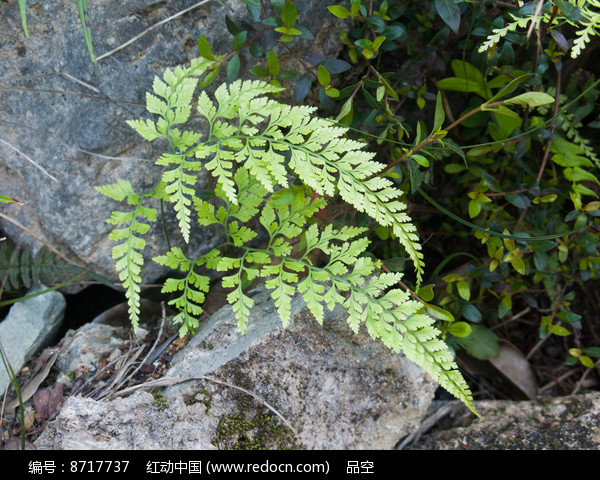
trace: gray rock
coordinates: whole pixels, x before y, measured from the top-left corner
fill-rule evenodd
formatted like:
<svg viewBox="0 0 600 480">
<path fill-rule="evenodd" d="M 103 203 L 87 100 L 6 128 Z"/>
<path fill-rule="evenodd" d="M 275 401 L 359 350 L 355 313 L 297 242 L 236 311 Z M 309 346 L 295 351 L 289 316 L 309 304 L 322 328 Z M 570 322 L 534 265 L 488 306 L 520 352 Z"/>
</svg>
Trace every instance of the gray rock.
<svg viewBox="0 0 600 480">
<path fill-rule="evenodd" d="M 365 333 L 352 334 L 341 311 L 329 312 L 321 328 L 311 317 L 299 296 L 292 303 L 293 318 L 287 328 L 283 329 L 268 292 L 259 289 L 254 296 L 255 305 L 246 335 L 237 334 L 236 321 L 230 306 L 223 307 L 208 320 L 185 348 L 174 357 L 165 378 L 177 382 L 152 395 L 138 391 L 129 397 L 97 401 L 76 396 L 68 399 L 60 413 L 39 438 L 37 446 L 41 449 L 100 448 L 174 449 L 237 448 L 374 449 L 392 449 L 399 439 L 417 429 L 424 413 L 432 400 L 436 386 L 424 372 L 404 357 L 393 353 Z M 289 430 L 278 414 L 292 426 L 296 434 Z M 257 400 L 246 392 L 251 392 L 262 400 Z"/>
<path fill-rule="evenodd" d="M 52 291 L 14 304 L 10 309 L 6 318 L 0 322 L 0 339 L 5 353 L 13 369 L 17 373 L 28 359 L 53 342 L 63 319 L 66 306 L 65 297 L 59 291 Z M 4 391 L 11 382 L 2 362 L 0 364 L 0 393 Z M 47 289 L 43 284 L 31 289 L 26 295 L 32 294 Z"/>
<path fill-rule="evenodd" d="M 425 450 L 600 450 L 600 392 L 555 398 L 537 401 L 476 401 L 475 407 L 482 417 L 477 418 L 459 406 L 450 417 L 439 422 L 430 433 L 423 436 L 420 441 L 408 448 Z"/>
<path fill-rule="evenodd" d="M 85 46 L 78 15 L 72 3 L 31 0 L 27 2 L 29 40 L 24 37 L 16 3 L 3 4 L 0 8 L 0 23 L 3 27 L 0 60 L 3 69 L 0 93 L 0 192 L 26 202 L 24 206 L 11 212 L 15 219 L 79 263 L 87 264 L 95 271 L 116 281 L 108 234 L 113 227 L 105 222 L 117 205 L 95 190 L 94 186 L 114 183 L 120 179 L 130 180 L 136 191 L 145 192 L 156 184 L 162 172 L 153 163 L 166 146 L 145 141 L 126 124 L 126 120 L 145 117 L 145 93 L 150 90 L 154 76 L 161 74 L 165 68 L 185 64 L 198 55 L 197 41 L 201 34 L 206 34 L 216 54 L 230 51 L 232 38 L 225 28 L 225 14 L 236 20 L 246 17 L 246 6 L 238 0 L 210 2 L 154 29 L 130 45 L 92 64 Z M 98 0 L 89 3 L 94 47 L 97 58 L 114 49 L 159 22 L 197 3 L 192 1 L 129 0 L 125 2 Z M 309 47 L 327 55 L 334 55 L 340 48 L 337 34 L 329 29 L 333 17 L 324 9 L 329 2 L 319 0 L 311 3 L 308 25 L 318 39 L 313 42 L 293 43 L 289 61 Z M 205 228 L 192 235 L 188 253 L 192 255 L 207 251 L 221 241 L 216 231 Z M 161 226 L 157 221 L 147 236 L 147 259 L 167 250 Z M 39 246 L 33 238 L 9 222 L 0 221 L 0 226 L 15 243 Z M 151 283 L 165 273 L 165 269 L 148 261 L 142 273 L 144 283 Z M 167 226 L 171 238 L 181 238 L 173 215 Z M 210 183 L 201 171 L 198 188 L 210 188 Z M 243 58 L 241 72 L 245 71 L 251 60 L 248 55 Z M 226 79 L 222 75 L 214 83 L 219 84 Z"/>
<path fill-rule="evenodd" d="M 186 406 L 181 400 L 170 403 L 167 409 L 155 404 L 155 396 L 146 392 L 136 392 L 130 396 L 112 401 L 98 401 L 80 397 L 70 397 L 64 405 L 59 416 L 40 437 L 37 443 L 37 449 L 86 450 L 131 450 L 155 450 L 216 449 L 210 442 L 210 434 L 205 423 L 201 422 L 195 423 L 194 418 L 202 418 L 204 407 L 201 403 L 191 407 Z"/>
<path fill-rule="evenodd" d="M 101 357 L 108 363 L 119 359 L 124 354 L 120 349 L 130 341 L 129 331 L 122 327 L 117 327 L 101 324 L 86 324 L 75 331 L 69 330 L 66 334 L 65 348 L 57 360 L 57 366 L 61 373 L 57 380 L 65 385 L 69 383 L 74 373 L 80 375 L 84 373 L 89 376 L 97 372 Z M 136 340 L 141 341 L 148 332 L 140 326 L 136 333 Z"/>
</svg>

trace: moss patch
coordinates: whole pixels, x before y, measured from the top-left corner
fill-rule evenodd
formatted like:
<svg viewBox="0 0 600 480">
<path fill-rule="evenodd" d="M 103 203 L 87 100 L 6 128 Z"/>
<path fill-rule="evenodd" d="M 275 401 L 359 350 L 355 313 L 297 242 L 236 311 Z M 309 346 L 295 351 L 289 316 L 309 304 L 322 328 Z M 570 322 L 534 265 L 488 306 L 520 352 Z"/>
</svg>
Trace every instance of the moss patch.
<svg viewBox="0 0 600 480">
<path fill-rule="evenodd" d="M 237 390 L 232 390 L 231 394 L 235 402 L 236 407 L 235 412 L 221 418 L 215 432 L 215 437 L 212 443 L 221 450 L 285 450 L 303 448 L 297 442 L 294 435 L 271 410 L 259 404 L 249 395 Z M 239 365 L 231 369 L 232 378 L 231 383 L 251 391 L 253 391 L 247 376 L 243 375 Z"/>
<path fill-rule="evenodd" d="M 212 394 L 204 388 L 201 388 L 192 395 L 184 395 L 184 403 L 187 405 L 192 405 L 199 402 L 203 403 L 205 407 L 205 413 L 208 413 L 212 405 Z M 197 398 L 200 394 L 201 398 Z"/>
<path fill-rule="evenodd" d="M 167 400 L 162 394 L 157 392 L 152 394 L 154 398 L 153 406 L 159 410 L 162 411 L 170 407 Z"/>
</svg>

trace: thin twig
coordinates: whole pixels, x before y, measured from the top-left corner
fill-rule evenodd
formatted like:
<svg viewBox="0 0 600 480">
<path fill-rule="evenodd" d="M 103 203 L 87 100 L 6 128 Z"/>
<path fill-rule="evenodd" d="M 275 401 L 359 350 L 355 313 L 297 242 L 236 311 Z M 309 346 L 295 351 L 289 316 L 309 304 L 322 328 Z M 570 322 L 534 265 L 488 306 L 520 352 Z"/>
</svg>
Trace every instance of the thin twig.
<svg viewBox="0 0 600 480">
<path fill-rule="evenodd" d="M 503 327 L 504 326 L 513 321 L 517 320 L 531 311 L 531 306 L 530 308 L 529 306 L 524 309 L 507 320 L 499 324 L 492 327 L 491 326 L 491 330 L 496 330 Z"/>
<path fill-rule="evenodd" d="M 166 321 L 166 311 L 164 301 L 162 301 L 161 304 L 162 314 L 162 318 L 161 323 L 158 334 L 155 341 L 153 345 L 145 357 L 133 371 L 130 375 L 116 385 L 115 388 L 120 388 L 118 387 L 128 382 L 139 370 L 148 360 L 152 354 L 155 350 L 160 340 Z"/>
<path fill-rule="evenodd" d="M 94 399 L 98 400 L 111 394 L 111 390 L 116 390 L 123 383 L 122 379 L 123 377 L 141 354 L 144 349 L 143 345 L 138 346 L 131 355 L 131 343 L 130 348 L 121 366 L 118 371 L 116 371 L 109 383 L 101 390 L 99 394 L 95 395 Z"/>
<path fill-rule="evenodd" d="M 46 137 L 55 139 L 67 147 L 88 155 L 108 160 L 127 161 L 139 161 L 154 162 L 157 160 L 138 157 L 118 157 L 105 155 L 83 149 L 76 146 L 72 145 L 65 141 L 59 136 L 44 130 L 20 123 L 14 122 L 1 118 L 0 117 L 0 122 L 34 131 Z"/>
<path fill-rule="evenodd" d="M 573 375 L 578 371 L 576 370 L 571 370 L 561 376 L 560 377 L 553 380 L 547 384 L 539 388 L 538 391 L 540 394 L 545 391 L 550 389 L 551 388 L 555 385 L 560 385 L 560 382 Z"/>
<path fill-rule="evenodd" d="M 62 95 L 68 95 L 92 99 L 94 100 L 105 101 L 113 103 L 130 105 L 138 107 L 145 107 L 145 104 L 142 104 L 135 102 L 94 95 L 71 91 L 66 91 L 54 89 L 31 88 L 25 87 L 11 87 L 0 87 L 0 91 L 17 91 L 37 93 L 48 93 Z"/>
<path fill-rule="evenodd" d="M 198 7 L 210 1 L 211 0 L 204 0 L 197 3 L 153 25 L 123 44 L 108 52 L 97 57 L 97 61 L 107 57 L 128 46 L 147 34 L 151 31 L 168 22 Z"/>
<path fill-rule="evenodd" d="M 537 3 L 536 9 L 532 18 L 531 23 L 528 29 L 527 36 L 528 40 L 535 27 L 536 23 L 538 24 L 542 22 L 537 22 L 537 21 L 540 16 L 544 2 L 544 0 L 538 0 L 538 5 Z M 540 36 L 538 30 L 538 42 Z"/>
<path fill-rule="evenodd" d="M 101 91 L 97 88 L 87 83 L 80 80 L 65 72 L 61 72 L 62 76 L 67 79 L 75 82 L 95 92 L 96 93 L 101 94 Z"/>
<path fill-rule="evenodd" d="M 12 223 L 39 241 L 45 246 L 69 264 L 84 268 L 80 265 L 70 259 L 44 240 L 38 235 L 34 232 L 17 221 L 7 215 L 0 213 L 0 217 Z"/>
<path fill-rule="evenodd" d="M 600 360 L 599 360 L 595 362 L 594 367 L 596 368 L 586 368 L 586 369 L 581 377 L 577 382 L 575 387 L 571 393 L 571 395 L 573 395 L 577 394 L 582 387 L 584 381 L 590 373 L 591 372 L 598 368 L 600 364 Z"/>
<path fill-rule="evenodd" d="M 77 394 L 94 381 L 105 371 L 124 357 L 124 355 L 115 359 L 108 363 L 94 374 L 92 377 L 87 380 L 73 391 L 71 391 L 71 396 L 75 396 Z M 85 396 L 90 396 L 96 393 L 102 387 L 98 387 L 90 392 L 85 394 Z"/>
<path fill-rule="evenodd" d="M 549 324 L 551 324 L 554 318 L 559 307 L 564 294 L 567 287 L 567 285 L 564 285 L 555 304 L 552 312 L 550 316 Z M 537 343 L 529 352 L 526 356 L 526 360 L 529 360 L 532 356 L 542 345 L 550 336 L 550 334 L 548 334 Z"/>
<path fill-rule="evenodd" d="M 23 152 L 14 146 L 0 138 L 0 142 L 22 156 L 51 179 L 52 180 L 58 183 L 57 177 L 56 178 L 40 165 Z"/>
<path fill-rule="evenodd" d="M 409 445 L 417 443 L 425 433 L 431 429 L 442 419 L 446 416 L 454 412 L 462 406 L 460 402 L 451 401 L 435 411 L 433 414 L 424 419 L 421 423 L 419 428 L 403 440 L 400 444 L 396 446 L 395 450 L 402 450 Z"/>
</svg>

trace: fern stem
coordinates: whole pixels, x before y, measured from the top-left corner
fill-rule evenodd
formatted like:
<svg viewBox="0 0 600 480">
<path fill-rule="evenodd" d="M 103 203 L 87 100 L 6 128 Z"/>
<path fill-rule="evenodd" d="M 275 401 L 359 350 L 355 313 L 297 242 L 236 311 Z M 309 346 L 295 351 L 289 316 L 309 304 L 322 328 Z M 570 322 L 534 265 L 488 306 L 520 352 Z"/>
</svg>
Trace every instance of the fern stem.
<svg viewBox="0 0 600 480">
<path fill-rule="evenodd" d="M 166 222 L 164 211 L 164 201 L 162 198 L 160 201 L 161 216 L 161 220 L 163 231 L 164 236 L 169 250 L 171 249 L 171 246 L 168 232 Z"/>
<path fill-rule="evenodd" d="M 15 373 L 5 352 L 1 342 L 0 343 L 0 355 L 2 359 L 4 366 L 12 384 L 18 399 L 19 405 L 19 413 L 21 436 L 21 449 L 25 451 L 25 424 L 24 420 L 25 408 L 22 398 L 20 387 Z"/>
</svg>

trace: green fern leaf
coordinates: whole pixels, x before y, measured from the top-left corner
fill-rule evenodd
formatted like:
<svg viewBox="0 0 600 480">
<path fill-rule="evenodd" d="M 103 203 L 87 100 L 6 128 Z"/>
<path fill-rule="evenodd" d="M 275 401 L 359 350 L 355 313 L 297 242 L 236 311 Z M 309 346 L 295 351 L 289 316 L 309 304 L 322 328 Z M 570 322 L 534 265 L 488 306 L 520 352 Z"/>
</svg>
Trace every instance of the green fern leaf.
<svg viewBox="0 0 600 480">
<path fill-rule="evenodd" d="M 153 121 L 149 120 L 128 120 L 126 123 L 131 127 L 147 141 L 153 141 L 163 136 L 163 133 L 158 131 L 156 125 Z"/>
<path fill-rule="evenodd" d="M 577 6 L 580 10 L 582 20 L 580 21 L 581 25 L 577 25 L 567 19 L 571 24 L 577 27 L 583 27 L 576 31 L 577 38 L 575 38 L 571 52 L 571 58 L 577 58 L 590 42 L 593 35 L 598 35 L 600 30 L 600 11 L 593 10 L 593 8 L 600 9 L 600 1 L 596 0 L 586 0 L 584 1 L 578 1 Z"/>
<path fill-rule="evenodd" d="M 361 326 L 394 351 L 402 351 L 432 375 L 439 383 L 472 408 L 471 394 L 431 318 L 423 314 L 423 306 L 397 287 L 401 273 L 380 273 L 380 263 L 367 256 L 366 228 L 347 226 L 338 230 L 329 225 L 320 230 L 314 215 L 326 206 L 328 197 L 337 196 L 384 227 L 389 227 L 412 258 L 419 284 L 423 273 L 423 262 L 415 226 L 407 214 L 403 193 L 390 179 L 382 176 L 385 166 L 374 160 L 374 154 L 365 151 L 363 143 L 346 138 L 348 129 L 314 116 L 315 107 L 287 106 L 265 96 L 281 92 L 281 88 L 259 81 L 239 81 L 216 88 L 213 101 L 204 91 L 198 97 L 197 110 L 208 123 L 207 137 L 173 127 L 188 120 L 197 77 L 217 64 L 204 58 L 187 69 L 179 67 L 154 80 L 153 93 L 147 96 L 147 109 L 159 117 L 155 123 L 148 121 L 131 124 L 143 135 L 152 139 L 165 137 L 173 151 L 163 154 L 156 163 L 165 169 L 158 187 L 149 196 L 173 202 L 184 241 L 188 242 L 193 207 L 201 225 L 222 225 L 226 236 L 227 257 L 218 248 L 196 260 L 188 259 L 178 247 L 153 260 L 180 273 L 166 280 L 162 291 L 178 295 L 170 303 L 179 309 L 180 335 L 196 330 L 210 282 L 198 270 L 201 266 L 223 272 L 222 286 L 231 290 L 227 297 L 236 317 L 239 331 L 245 334 L 253 301 L 243 290 L 257 277 L 264 277 L 284 326 L 290 321 L 292 296 L 299 292 L 317 321 L 323 322 L 325 308 L 332 310 L 338 305 L 347 310 L 349 327 L 356 332 Z M 129 291 L 130 314 L 137 323 L 136 303 L 139 299 L 139 276 L 148 225 L 140 219 L 154 219 L 157 212 L 142 208 L 142 196 L 136 196 L 126 181 L 100 190 L 118 201 L 128 200 L 134 211 L 115 211 L 109 221 L 117 226 L 111 235 L 116 243 L 113 252 L 119 272 Z M 204 168 L 217 180 L 214 199 L 196 197 L 197 172 Z M 264 249 L 250 245 L 257 233 L 246 224 L 256 218 L 269 235 Z M 328 258 L 324 263 L 312 264 L 315 257 Z M 290 185 L 293 175 L 300 181 Z"/>
<path fill-rule="evenodd" d="M 173 323 L 182 324 L 178 333 L 182 337 L 190 333 L 194 333 L 199 324 L 198 319 L 203 312 L 202 306 L 205 300 L 205 294 L 209 292 L 210 280 L 208 276 L 196 274 L 195 269 L 206 264 L 213 266 L 215 259 L 219 257 L 220 252 L 216 249 L 194 260 L 188 259 L 179 247 L 173 247 L 164 255 L 154 257 L 153 261 L 159 264 L 181 272 L 186 275 L 182 278 L 168 278 L 163 285 L 162 293 L 168 293 L 181 292 L 181 295 L 170 300 L 169 304 L 177 308 L 180 312 L 173 318 Z"/>
<path fill-rule="evenodd" d="M 8 244 L 3 242 L 0 246 L 0 295 L 6 292 L 17 295 L 24 289 L 28 289 L 37 284 L 53 285 L 59 283 L 66 285 L 85 275 L 90 278 L 91 274 L 85 268 L 69 263 L 46 247 L 41 247 L 33 256 L 30 248 L 16 249 L 11 248 Z M 105 283 L 109 282 L 94 275 L 95 280 L 101 279 Z M 8 303 L 1 302 L 5 304 L 13 303 L 11 299 Z"/>
<path fill-rule="evenodd" d="M 145 248 L 147 242 L 141 237 L 150 230 L 150 225 L 142 220 L 155 222 L 157 217 L 157 209 L 142 206 L 143 196 L 135 193 L 130 183 L 125 181 L 120 181 L 114 184 L 96 187 L 98 191 L 118 201 L 127 200 L 128 204 L 134 206 L 133 210 L 127 212 L 119 211 L 114 211 L 106 222 L 118 226 L 125 225 L 127 226 L 114 228 L 108 238 L 117 243 L 113 247 L 112 256 L 115 261 L 115 268 L 122 283 L 128 303 L 130 320 L 135 331 L 138 327 L 140 308 L 140 300 L 141 268 L 144 263 L 142 252 Z"/>
<path fill-rule="evenodd" d="M 264 267 L 261 273 L 262 276 L 275 276 L 266 282 L 265 286 L 273 291 L 271 295 L 275 300 L 275 304 L 278 314 L 282 321 L 284 328 L 288 325 L 291 314 L 291 300 L 296 290 L 293 284 L 297 283 L 298 277 L 296 273 L 286 271 L 283 267 L 287 265 L 283 260 L 279 265 L 268 266 Z"/>
<path fill-rule="evenodd" d="M 235 288 L 227 295 L 227 300 L 232 306 L 235 315 L 237 319 L 237 323 L 238 329 L 243 336 L 246 331 L 249 318 L 250 310 L 254 306 L 254 301 L 249 297 L 244 294 L 242 280 L 242 275 L 244 271 L 244 267 L 241 267 L 238 272 L 233 275 L 223 277 L 222 284 L 224 288 Z M 242 258 L 241 263 L 244 263 Z M 237 262 L 238 266 L 241 264 Z"/>
</svg>

